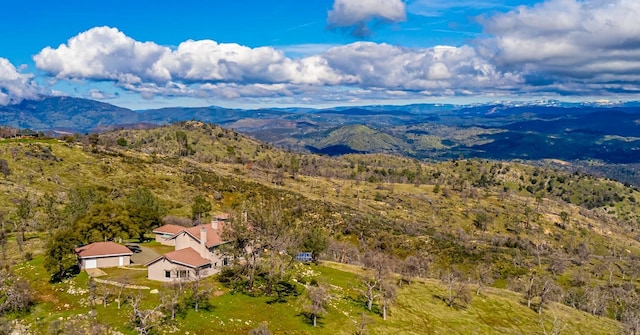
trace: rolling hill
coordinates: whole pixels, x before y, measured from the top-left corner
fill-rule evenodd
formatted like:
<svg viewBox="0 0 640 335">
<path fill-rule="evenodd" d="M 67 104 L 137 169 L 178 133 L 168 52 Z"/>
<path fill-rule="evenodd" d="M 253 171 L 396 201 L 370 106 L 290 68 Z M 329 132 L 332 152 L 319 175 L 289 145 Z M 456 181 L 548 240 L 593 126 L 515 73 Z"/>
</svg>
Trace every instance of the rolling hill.
<svg viewBox="0 0 640 335">
<path fill-rule="evenodd" d="M 89 189 L 116 206 L 138 187 L 150 189 L 166 207 L 168 217 L 190 217 L 193 197 L 204 194 L 212 204 L 212 211 L 238 211 L 255 199 L 273 199 L 305 230 L 319 229 L 329 240 L 320 258 L 328 263 L 310 270 L 319 272 L 315 281 L 328 281 L 334 296 L 323 326 L 315 331 L 304 319 L 305 295 L 292 296 L 277 304 L 268 303 L 271 298 L 258 293 L 250 294 L 215 279 L 208 283 L 217 293 L 210 296 L 213 310 L 195 314 L 185 299 L 185 314 L 172 325 L 162 323 L 163 332 L 175 328 L 197 333 L 201 324 L 211 324 L 239 334 L 254 328 L 264 319 L 275 332 L 312 333 L 335 333 L 339 323 L 346 334 L 356 332 L 362 321 L 372 333 L 416 333 L 418 326 L 436 332 L 477 332 L 526 333 L 548 331 L 555 325 L 564 329 L 595 333 L 614 333 L 628 326 L 635 314 L 640 247 L 637 237 L 640 193 L 636 188 L 592 176 L 515 163 L 462 158 L 429 164 L 410 158 L 381 154 L 350 154 L 338 157 L 292 153 L 224 128 L 194 121 L 150 129 L 124 129 L 60 140 L 4 140 L 0 156 L 11 170 L 0 183 L 0 200 L 10 221 L 18 223 L 20 204 L 31 203 L 32 213 L 25 228 L 30 254 L 15 249 L 21 231 L 11 229 L 7 245 L 13 250 L 7 260 L 17 274 L 40 273 L 29 277 L 37 300 L 27 314 L 7 315 L 11 320 L 22 320 L 35 329 L 42 329 L 55 318 L 72 316 L 81 325 L 85 321 L 77 316 L 88 312 L 87 291 L 69 294 L 70 287 L 87 287 L 88 279 L 82 275 L 57 284 L 48 283 L 44 266 L 47 236 L 66 225 L 64 217 L 54 226 L 55 213 L 63 213 L 79 189 Z M 359 276 L 368 271 L 367 254 L 374 251 L 392 259 L 392 271 L 403 281 L 388 321 L 381 320 L 379 308 L 367 312 L 360 293 Z M 131 305 L 120 311 L 112 303 L 96 308 L 98 323 L 118 331 L 131 332 L 131 325 L 112 322 L 129 316 Z M 458 281 L 474 292 L 469 302 L 450 308 L 445 302 L 448 275 L 460 274 Z M 545 295 L 546 303 L 538 315 L 539 298 L 533 298 L 535 308 L 526 307 L 527 282 L 553 283 L 553 294 Z M 294 272 L 292 284 L 300 293 L 306 290 Z M 244 305 L 271 312 L 260 316 L 248 312 Z M 149 305 L 157 304 L 160 296 L 148 295 L 145 299 Z M 139 277 L 139 283 L 166 290 Z M 376 132 L 356 125 L 351 131 Z M 491 286 L 474 295 L 479 285 Z M 112 272 L 109 278 L 117 279 L 120 273 Z"/>
</svg>

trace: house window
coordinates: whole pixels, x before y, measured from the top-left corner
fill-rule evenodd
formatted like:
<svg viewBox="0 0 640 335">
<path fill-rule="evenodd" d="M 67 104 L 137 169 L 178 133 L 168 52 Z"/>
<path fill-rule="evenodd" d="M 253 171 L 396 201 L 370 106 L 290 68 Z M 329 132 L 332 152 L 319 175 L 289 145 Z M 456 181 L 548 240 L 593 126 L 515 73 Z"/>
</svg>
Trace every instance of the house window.
<svg viewBox="0 0 640 335">
<path fill-rule="evenodd" d="M 165 278 L 170 278 L 171 276 L 171 271 L 166 271 L 165 269 Z"/>
<path fill-rule="evenodd" d="M 223 266 L 227 266 L 228 264 L 228 259 L 226 256 L 224 259 L 223 257 L 222 264 Z"/>
<path fill-rule="evenodd" d="M 188 278 L 189 276 L 189 271 L 185 270 L 180 270 L 178 273 L 178 278 Z"/>
</svg>

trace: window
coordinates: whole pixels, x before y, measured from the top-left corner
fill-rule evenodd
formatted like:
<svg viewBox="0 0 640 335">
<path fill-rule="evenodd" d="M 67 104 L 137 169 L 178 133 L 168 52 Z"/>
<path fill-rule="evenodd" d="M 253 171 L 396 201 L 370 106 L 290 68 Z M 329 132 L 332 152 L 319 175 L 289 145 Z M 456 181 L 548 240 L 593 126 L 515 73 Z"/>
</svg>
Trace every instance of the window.
<svg viewBox="0 0 640 335">
<path fill-rule="evenodd" d="M 180 270 L 178 273 L 178 278 L 188 278 L 189 276 L 189 271 L 185 270 Z"/>
<path fill-rule="evenodd" d="M 224 258 L 223 259 L 222 264 L 223 266 L 227 266 L 228 264 L 228 258 L 226 257 Z"/>
<path fill-rule="evenodd" d="M 165 278 L 170 278 L 171 276 L 171 271 L 169 271 L 165 270 Z"/>
</svg>

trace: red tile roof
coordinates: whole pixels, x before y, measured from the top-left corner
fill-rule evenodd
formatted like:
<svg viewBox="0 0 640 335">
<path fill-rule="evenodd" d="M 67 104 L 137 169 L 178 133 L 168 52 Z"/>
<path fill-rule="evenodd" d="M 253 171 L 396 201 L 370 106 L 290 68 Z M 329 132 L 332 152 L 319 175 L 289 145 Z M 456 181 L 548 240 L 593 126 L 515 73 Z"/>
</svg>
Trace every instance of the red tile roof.
<svg viewBox="0 0 640 335">
<path fill-rule="evenodd" d="M 146 264 L 148 266 L 163 258 L 167 259 L 170 263 L 175 263 L 193 268 L 200 267 L 211 263 L 211 261 L 207 259 L 202 257 L 197 251 L 192 248 L 186 248 L 171 252 L 170 252 L 159 257 Z"/>
<path fill-rule="evenodd" d="M 222 238 L 222 233 L 224 224 L 221 222 L 217 222 L 217 229 L 214 229 L 211 223 L 202 225 L 196 226 L 186 229 L 186 232 L 193 236 L 199 243 L 201 239 L 201 231 L 203 227 L 206 229 L 206 233 L 207 237 L 206 246 L 207 248 L 224 243 L 225 242 Z"/>
<path fill-rule="evenodd" d="M 168 234 L 174 235 L 187 228 L 185 227 L 171 224 L 168 224 L 161 226 L 153 230 L 153 233 Z"/>
<path fill-rule="evenodd" d="M 134 253 L 126 247 L 120 244 L 113 242 L 96 242 L 85 246 L 79 247 L 75 249 L 76 254 L 81 258 L 97 257 L 104 256 L 131 255 Z"/>
</svg>

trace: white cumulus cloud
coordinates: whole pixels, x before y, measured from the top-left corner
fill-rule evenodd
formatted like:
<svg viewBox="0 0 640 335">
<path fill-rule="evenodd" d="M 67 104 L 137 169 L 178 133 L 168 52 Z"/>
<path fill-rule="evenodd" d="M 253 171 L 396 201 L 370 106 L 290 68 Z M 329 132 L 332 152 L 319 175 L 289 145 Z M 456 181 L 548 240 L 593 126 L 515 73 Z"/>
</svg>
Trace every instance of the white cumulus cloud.
<svg viewBox="0 0 640 335">
<path fill-rule="evenodd" d="M 19 72 L 13 64 L 7 59 L 0 57 L 0 105 L 5 105 L 13 103 L 17 103 L 24 99 L 33 98 L 37 98 L 40 89 L 33 81 L 33 75 Z"/>
<path fill-rule="evenodd" d="M 345 28 L 353 35 L 359 37 L 365 37 L 371 34 L 371 27 L 368 25 L 373 21 L 385 23 L 387 22 L 394 23 L 401 22 L 406 20 L 406 4 L 401 0 L 335 0 L 332 9 L 328 13 L 327 24 L 329 29 L 341 28 Z"/>
<path fill-rule="evenodd" d="M 268 97 L 304 95 L 330 86 L 351 87 L 368 90 L 372 88 L 397 95 L 399 90 L 453 94 L 459 93 L 509 89 L 521 79 L 517 75 L 500 73 L 495 67 L 477 54 L 474 48 L 468 46 L 458 47 L 440 46 L 428 48 L 408 48 L 369 42 L 359 42 L 331 48 L 321 53 L 300 58 L 288 58 L 282 50 L 271 47 L 252 48 L 232 43 L 220 43 L 211 40 L 185 41 L 173 49 L 150 42 L 138 42 L 114 28 L 98 27 L 79 34 L 57 48 L 46 47 L 34 57 L 37 67 L 58 79 L 70 78 L 113 82 L 127 90 L 137 92 L 147 99 L 156 96 L 185 96 L 235 98 L 264 96 Z"/>
<path fill-rule="evenodd" d="M 577 83 L 584 85 L 584 89 L 591 89 L 598 86 L 605 91 L 627 90 L 631 88 L 630 92 L 640 90 L 640 26 L 638 19 L 640 15 L 640 0 L 593 0 L 589 1 L 567 0 L 550 0 L 531 7 L 522 6 L 511 12 L 496 15 L 483 22 L 485 30 L 494 36 L 484 42 L 483 53 L 505 71 L 521 70 L 528 77 L 528 81 L 535 85 L 543 85 L 549 82 L 553 85 L 575 88 Z"/>
<path fill-rule="evenodd" d="M 154 65 L 163 54 L 171 52 L 169 48 L 158 45 L 152 42 L 140 42 L 134 40 L 115 28 L 105 27 L 96 27 L 72 37 L 66 44 L 62 44 L 56 48 L 46 47 L 36 55 L 33 58 L 37 67 L 58 78 L 78 78 L 100 80 L 112 80 L 124 83 L 134 83 L 149 80 L 169 80 L 168 73 L 154 67 Z"/>
</svg>

